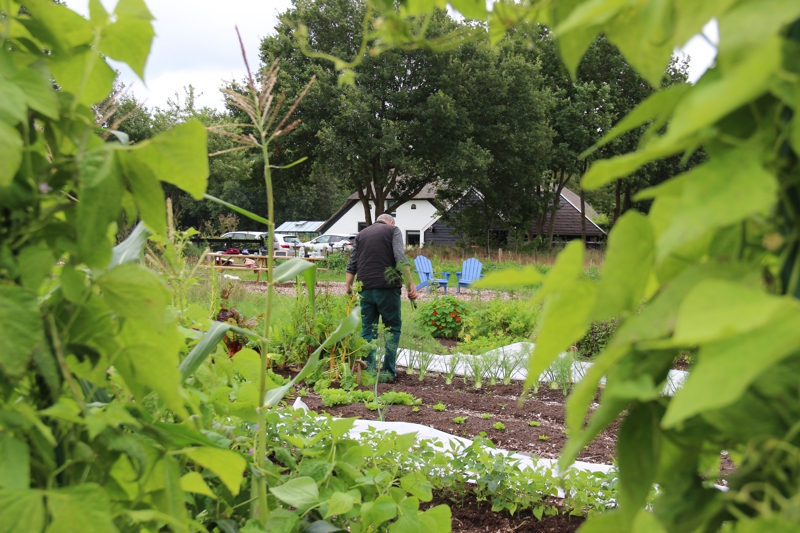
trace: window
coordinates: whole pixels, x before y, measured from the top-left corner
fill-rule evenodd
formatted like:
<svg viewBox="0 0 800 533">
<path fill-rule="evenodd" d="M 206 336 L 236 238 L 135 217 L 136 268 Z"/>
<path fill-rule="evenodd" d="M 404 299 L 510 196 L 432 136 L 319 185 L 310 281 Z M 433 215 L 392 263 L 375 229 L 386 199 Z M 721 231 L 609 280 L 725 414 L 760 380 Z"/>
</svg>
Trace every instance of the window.
<svg viewBox="0 0 800 533">
<path fill-rule="evenodd" d="M 406 245 L 420 246 L 420 231 L 414 231 L 408 230 L 410 231 L 406 231 Z"/>
<path fill-rule="evenodd" d="M 358 233 L 367 227 L 366 222 L 359 222 L 357 227 Z"/>
<path fill-rule="evenodd" d="M 417 209 L 416 204 L 411 204 L 411 205 L 410 209 L 414 210 Z"/>
<path fill-rule="evenodd" d="M 321 236 L 317 238 L 315 242 L 319 244 L 322 243 L 320 244 L 328 243 L 330 238 L 330 236 L 324 235 L 326 236 Z"/>
</svg>

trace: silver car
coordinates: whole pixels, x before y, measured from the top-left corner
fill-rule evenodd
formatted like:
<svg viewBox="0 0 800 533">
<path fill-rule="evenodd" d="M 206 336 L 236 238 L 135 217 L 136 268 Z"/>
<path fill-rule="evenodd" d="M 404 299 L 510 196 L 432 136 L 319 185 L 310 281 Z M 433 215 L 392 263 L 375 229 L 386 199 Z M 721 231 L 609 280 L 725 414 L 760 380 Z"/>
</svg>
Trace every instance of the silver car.
<svg viewBox="0 0 800 533">
<path fill-rule="evenodd" d="M 226 233 L 221 236 L 223 238 L 229 238 L 235 241 L 241 239 L 249 240 L 264 239 L 268 239 L 268 232 L 254 231 L 236 231 Z M 273 250 L 285 250 L 294 249 L 294 245 L 300 243 L 299 239 L 294 235 L 275 234 L 273 242 Z"/>
<path fill-rule="evenodd" d="M 303 244 L 303 246 L 308 252 L 312 251 L 322 253 L 326 251 L 352 251 L 356 234 L 325 234 Z"/>
</svg>

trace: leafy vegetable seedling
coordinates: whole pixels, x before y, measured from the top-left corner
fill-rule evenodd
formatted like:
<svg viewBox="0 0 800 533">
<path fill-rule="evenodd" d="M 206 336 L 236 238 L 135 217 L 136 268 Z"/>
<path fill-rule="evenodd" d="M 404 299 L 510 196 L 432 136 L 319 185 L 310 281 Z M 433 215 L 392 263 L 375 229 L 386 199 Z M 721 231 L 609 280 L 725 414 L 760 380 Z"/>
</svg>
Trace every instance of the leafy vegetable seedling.
<svg viewBox="0 0 800 533">
<path fill-rule="evenodd" d="M 541 435 L 537 438 L 541 441 L 546 441 L 548 440 L 548 436 L 544 435 Z"/>
<path fill-rule="evenodd" d="M 466 422 L 467 418 L 468 417 L 455 417 L 452 421 L 456 424 L 463 424 Z"/>
<path fill-rule="evenodd" d="M 542 424 L 540 422 L 536 421 L 529 421 L 528 424 L 531 427 L 538 427 Z"/>
<path fill-rule="evenodd" d="M 491 414 L 487 413 L 485 413 L 480 415 L 481 418 L 487 420 L 491 418 Z"/>
<path fill-rule="evenodd" d="M 438 412 L 442 412 L 445 411 L 446 407 L 447 406 L 440 401 L 435 405 L 433 407 L 434 410 Z"/>
<path fill-rule="evenodd" d="M 495 430 L 501 431 L 505 430 L 505 425 L 501 422 L 496 422 L 493 426 Z"/>
</svg>

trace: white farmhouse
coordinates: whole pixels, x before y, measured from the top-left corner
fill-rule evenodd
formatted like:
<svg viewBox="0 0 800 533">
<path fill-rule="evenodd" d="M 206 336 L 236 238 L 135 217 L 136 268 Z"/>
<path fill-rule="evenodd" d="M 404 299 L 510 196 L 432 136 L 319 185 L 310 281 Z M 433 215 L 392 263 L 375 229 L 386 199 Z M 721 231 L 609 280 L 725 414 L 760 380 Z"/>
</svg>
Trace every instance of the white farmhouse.
<svg viewBox="0 0 800 533">
<path fill-rule="evenodd" d="M 402 230 L 405 245 L 424 245 L 424 235 L 426 230 L 439 219 L 436 208 L 432 202 L 435 197 L 435 188 L 427 185 L 421 192 L 408 201 L 398 206 L 390 214 L 395 217 L 396 226 Z M 357 192 L 348 197 L 343 206 L 322 225 L 318 231 L 322 233 L 347 234 L 358 232 L 366 227 L 365 213 L 363 206 L 358 197 Z M 370 202 L 370 209 L 375 213 L 375 206 Z M 375 219 L 374 215 L 370 218 Z"/>
</svg>

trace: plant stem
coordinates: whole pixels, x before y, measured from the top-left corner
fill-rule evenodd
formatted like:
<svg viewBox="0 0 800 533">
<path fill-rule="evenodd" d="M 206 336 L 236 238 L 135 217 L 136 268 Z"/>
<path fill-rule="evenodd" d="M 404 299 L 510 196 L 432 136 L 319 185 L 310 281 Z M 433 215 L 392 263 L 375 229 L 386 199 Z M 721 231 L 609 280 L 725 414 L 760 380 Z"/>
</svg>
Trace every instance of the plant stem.
<svg viewBox="0 0 800 533">
<path fill-rule="evenodd" d="M 258 414 L 259 425 L 257 435 L 256 462 L 262 476 L 258 478 L 258 500 L 259 518 L 264 525 L 269 515 L 267 499 L 267 481 L 264 475 L 266 452 L 266 408 L 264 404 L 266 391 L 266 375 L 269 329 L 271 317 L 273 290 L 273 266 L 274 260 L 273 256 L 274 228 L 274 206 L 268 147 L 268 143 L 265 139 L 266 132 L 262 132 L 261 143 L 264 165 L 268 212 L 268 240 L 266 244 L 267 252 L 267 293 L 263 335 L 261 346 L 260 385 L 260 400 L 261 404 Z"/>
<path fill-rule="evenodd" d="M 74 397 L 80 408 L 84 416 L 87 416 L 87 409 L 85 400 L 67 364 L 63 353 L 62 346 L 55 321 L 52 314 L 48 314 L 48 320 L 51 330 L 51 336 L 56 357 L 65 380 L 67 381 Z"/>
</svg>

